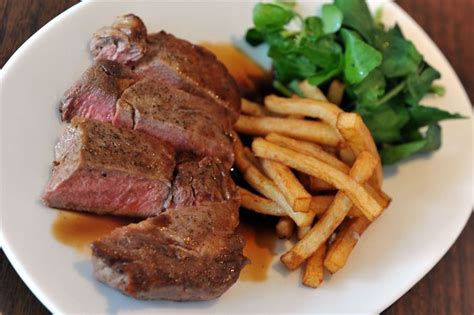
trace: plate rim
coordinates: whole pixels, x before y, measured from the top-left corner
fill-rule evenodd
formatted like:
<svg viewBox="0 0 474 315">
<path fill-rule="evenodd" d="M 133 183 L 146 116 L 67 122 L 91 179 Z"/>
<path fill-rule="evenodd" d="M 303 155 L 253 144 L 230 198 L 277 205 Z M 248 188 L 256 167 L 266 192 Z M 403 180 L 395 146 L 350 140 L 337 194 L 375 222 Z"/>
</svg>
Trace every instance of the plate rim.
<svg viewBox="0 0 474 315">
<path fill-rule="evenodd" d="M 30 273 L 26 271 L 23 264 L 18 260 L 14 252 L 6 241 L 7 237 L 4 234 L 3 229 L 0 229 L 0 245 L 11 264 L 22 280 L 37 298 L 43 303 L 46 308 L 54 313 L 63 313 L 56 306 L 54 302 L 37 286 L 36 282 L 31 279 Z M 39 37 L 64 19 L 71 15 L 76 11 L 94 2 L 95 1 L 84 1 L 76 4 L 67 9 L 49 21 L 25 41 L 11 56 L 7 61 L 0 73 L 0 86 L 7 76 L 10 69 L 15 64 L 17 59 L 21 59 L 24 51 Z M 396 15 L 400 14 L 416 27 L 416 31 L 420 33 L 433 46 L 436 51 L 443 59 L 456 82 L 454 83 L 460 87 L 467 104 L 471 104 L 471 112 L 468 118 L 471 120 L 471 137 L 472 135 L 472 103 L 460 79 L 449 61 L 437 45 L 419 24 L 402 8 L 396 3 L 392 1 L 387 1 L 382 4 L 398 11 Z M 407 283 L 403 290 L 399 290 L 389 302 L 385 303 L 379 303 L 380 307 L 376 312 L 381 312 L 394 303 L 407 292 L 433 269 L 446 254 L 459 237 L 464 230 L 468 221 L 472 214 L 472 206 L 473 201 L 471 199 L 471 209 L 465 212 L 462 227 L 458 230 L 449 246 L 444 250 L 439 252 L 436 259 L 434 259 L 431 265 L 426 271 L 411 279 Z M 1 186 L 4 181 L 0 181 L 0 200 L 2 200 L 2 195 L 3 189 Z M 3 106 L 0 106 L 0 119 L 3 115 Z M 0 226 L 4 221 L 0 220 Z M 1 141 L 0 148 L 3 148 Z M 1 164 L 1 156 L 0 154 L 0 166 Z M 0 210 L 3 214 L 3 209 Z M 457 211 L 463 211 L 462 209 Z"/>
</svg>

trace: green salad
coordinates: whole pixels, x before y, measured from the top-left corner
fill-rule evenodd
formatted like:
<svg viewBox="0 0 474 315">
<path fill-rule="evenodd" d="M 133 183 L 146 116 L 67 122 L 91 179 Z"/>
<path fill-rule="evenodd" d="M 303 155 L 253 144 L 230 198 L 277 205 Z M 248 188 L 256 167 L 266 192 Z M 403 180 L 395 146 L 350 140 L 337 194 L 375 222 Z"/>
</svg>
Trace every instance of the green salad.
<svg viewBox="0 0 474 315">
<path fill-rule="evenodd" d="M 376 142 L 384 164 L 392 164 L 409 157 L 416 153 L 437 150 L 441 145 L 441 129 L 438 122 L 445 119 L 462 118 L 459 114 L 450 113 L 436 108 L 424 106 L 420 103 L 425 95 L 432 93 L 444 95 L 443 88 L 432 83 L 440 77 L 440 73 L 424 59 L 413 43 L 405 38 L 398 25 L 387 29 L 380 21 L 380 11 L 373 18 L 364 0 L 334 0 L 334 4 L 325 4 L 322 8 L 322 15 L 303 17 L 295 11 L 295 2 L 258 3 L 253 10 L 253 27 L 246 32 L 246 41 L 254 46 L 265 43 L 269 45 L 268 56 L 272 59 L 273 71 L 273 87 L 285 95 L 301 94 L 297 83 L 306 79 L 310 84 L 323 87 L 336 78 L 345 84 L 344 100 L 341 106 L 344 110 L 358 112 L 370 130 Z"/>
</svg>

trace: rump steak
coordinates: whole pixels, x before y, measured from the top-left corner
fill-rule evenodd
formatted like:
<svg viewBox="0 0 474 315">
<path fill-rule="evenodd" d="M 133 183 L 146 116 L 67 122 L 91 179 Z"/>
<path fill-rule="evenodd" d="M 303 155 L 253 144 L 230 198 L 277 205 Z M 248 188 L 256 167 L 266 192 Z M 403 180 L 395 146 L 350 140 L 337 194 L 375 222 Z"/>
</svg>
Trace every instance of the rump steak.
<svg viewBox="0 0 474 315">
<path fill-rule="evenodd" d="M 116 127 L 111 124 L 75 117 L 67 128 L 56 147 L 56 159 L 53 164 L 53 172 L 43 197 L 44 203 L 50 207 L 86 211 L 102 214 L 111 214 L 138 217 L 148 217 L 160 213 L 169 203 L 173 172 L 175 166 L 174 151 L 169 145 L 151 136 L 138 132 Z"/>
<path fill-rule="evenodd" d="M 130 296 L 142 299 L 195 300 L 209 300 L 220 296 L 237 281 L 241 270 L 248 261 L 243 255 L 244 240 L 234 231 L 238 224 L 238 212 L 239 202 L 232 200 L 231 201 L 170 209 L 156 217 L 118 229 L 92 244 L 94 271 L 96 277 L 100 280 Z"/>
</svg>

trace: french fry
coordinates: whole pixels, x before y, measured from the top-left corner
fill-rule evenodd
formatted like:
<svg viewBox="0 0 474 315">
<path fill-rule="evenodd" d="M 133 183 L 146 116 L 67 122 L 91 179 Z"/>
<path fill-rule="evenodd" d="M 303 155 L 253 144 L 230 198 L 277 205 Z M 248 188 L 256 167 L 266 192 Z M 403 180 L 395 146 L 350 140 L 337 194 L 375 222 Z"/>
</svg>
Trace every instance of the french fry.
<svg viewBox="0 0 474 315">
<path fill-rule="evenodd" d="M 329 207 L 333 201 L 335 196 L 333 195 L 327 195 L 323 196 L 313 196 L 311 200 L 311 205 L 310 203 L 309 211 L 314 212 L 316 216 L 319 216 L 323 214 Z"/>
<path fill-rule="evenodd" d="M 304 238 L 304 236 L 308 233 L 311 228 L 311 226 L 306 226 L 304 227 L 298 227 L 297 232 L 297 237 L 299 240 L 303 238 Z"/>
<path fill-rule="evenodd" d="M 234 128 L 237 132 L 257 136 L 264 136 L 270 133 L 279 133 L 287 136 L 331 146 L 337 146 L 342 139 L 336 130 L 330 126 L 322 122 L 273 117 L 256 117 L 241 115 L 239 119 L 234 126 Z"/>
<path fill-rule="evenodd" d="M 334 79 L 331 83 L 328 90 L 327 97 L 327 98 L 330 102 L 339 106 L 341 103 L 344 95 L 345 85 L 340 81 L 336 79 Z"/>
<path fill-rule="evenodd" d="M 241 100 L 241 112 L 248 115 L 257 116 L 265 116 L 265 108 L 261 105 L 243 98 Z"/>
<path fill-rule="evenodd" d="M 306 264 L 305 270 L 303 278 L 303 284 L 312 288 L 316 288 L 322 283 L 324 275 L 323 261 L 326 254 L 326 245 L 324 242 L 316 251 L 316 252 L 307 259 Z"/>
<path fill-rule="evenodd" d="M 241 197 L 241 206 L 249 210 L 255 211 L 255 212 L 267 215 L 276 216 L 286 216 L 286 211 L 279 205 L 275 202 L 252 193 L 249 191 L 241 187 L 237 187 Z"/>
<path fill-rule="evenodd" d="M 335 128 L 337 123 L 338 115 L 343 111 L 337 106 L 329 102 L 303 98 L 286 98 L 273 95 L 265 96 L 264 102 L 267 109 L 273 112 L 284 114 L 302 115 L 307 117 L 318 118 Z"/>
<path fill-rule="evenodd" d="M 338 191 L 332 203 L 329 208 L 311 229 L 302 240 L 301 240 L 291 249 L 281 256 L 281 260 L 287 268 L 292 270 L 296 268 L 305 260 L 315 252 L 331 235 L 344 219 L 353 205 L 348 196 L 342 191 Z M 377 159 L 365 150 L 359 156 L 350 171 L 350 175 L 353 180 L 359 183 L 365 182 L 371 175 L 377 163 Z"/>
<path fill-rule="evenodd" d="M 382 212 L 383 208 L 364 188 L 351 177 L 337 169 L 315 158 L 274 144 L 261 138 L 255 138 L 252 144 L 252 148 L 257 157 L 269 159 L 277 161 L 301 172 L 320 178 L 338 189 L 343 191 L 364 214 L 368 219 L 372 221 Z"/>
<path fill-rule="evenodd" d="M 295 212 L 290 206 L 281 192 L 275 184 L 268 178 L 251 162 L 247 159 L 244 152 L 244 148 L 238 136 L 234 136 L 235 141 L 234 146 L 235 160 L 235 164 L 242 174 L 247 183 L 258 192 L 267 198 L 276 202 L 279 206 L 285 210 L 287 215 L 292 219 L 293 219 L 298 226 L 306 226 L 311 224 L 314 218 L 315 214 L 314 212 Z"/>
<path fill-rule="evenodd" d="M 376 146 L 371 134 L 358 113 L 349 113 L 343 112 L 338 116 L 337 123 L 337 128 L 343 137 L 347 142 L 356 156 L 363 151 L 368 151 L 377 157 L 379 163 L 374 173 L 373 183 L 375 187 L 380 188 L 383 181 L 383 172 L 380 160 Z"/>
<path fill-rule="evenodd" d="M 293 234 L 295 228 L 295 224 L 293 220 L 290 218 L 285 216 L 280 218 L 275 228 L 276 228 L 276 233 L 279 238 L 281 238 L 290 239 Z"/>
<path fill-rule="evenodd" d="M 259 170 L 263 173 L 264 171 L 262 166 L 260 162 L 255 156 L 248 146 L 243 148 L 245 158 L 249 161 Z"/>
<path fill-rule="evenodd" d="M 299 87 L 302 92 L 306 98 L 309 98 L 314 100 L 327 101 L 326 97 L 320 89 L 316 86 L 309 84 L 307 80 L 305 80 L 299 83 Z"/>
<path fill-rule="evenodd" d="M 274 133 L 270 133 L 264 138 L 268 141 L 283 147 L 311 156 L 320 160 L 332 166 L 345 173 L 349 173 L 350 168 L 345 164 L 339 160 L 334 156 L 324 150 L 317 144 L 301 140 L 297 140 L 284 136 Z"/>
<path fill-rule="evenodd" d="M 352 220 L 337 233 L 335 241 L 331 244 L 324 261 L 324 267 L 333 274 L 342 268 L 346 263 L 353 249 L 358 242 L 359 238 L 369 225 L 371 222 L 364 217 L 353 218 Z"/>
<path fill-rule="evenodd" d="M 356 158 L 352 150 L 349 146 L 345 145 L 344 145 L 339 148 L 339 156 L 342 161 L 347 165 L 353 165 L 354 162 Z"/>
<path fill-rule="evenodd" d="M 269 160 L 263 159 L 261 163 L 265 173 L 276 185 L 282 193 L 294 211 L 299 212 L 307 212 L 311 202 L 311 195 L 308 193 L 289 168 L 281 163 Z"/>
<path fill-rule="evenodd" d="M 335 188 L 329 184 L 322 180 L 312 176 L 309 178 L 310 184 L 310 189 L 308 189 L 312 192 L 316 192 L 327 191 L 335 190 Z"/>
</svg>

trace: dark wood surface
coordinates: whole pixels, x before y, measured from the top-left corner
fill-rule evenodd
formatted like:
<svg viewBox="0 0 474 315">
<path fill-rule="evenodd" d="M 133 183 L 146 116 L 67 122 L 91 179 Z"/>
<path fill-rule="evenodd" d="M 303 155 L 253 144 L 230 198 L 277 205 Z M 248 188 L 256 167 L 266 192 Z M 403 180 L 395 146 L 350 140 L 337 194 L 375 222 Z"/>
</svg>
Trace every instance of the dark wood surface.
<svg viewBox="0 0 474 315">
<path fill-rule="evenodd" d="M 444 314 L 448 315 L 461 314 L 474 314 L 474 216 L 470 220 L 459 238 L 443 259 L 414 287 L 384 312 L 384 314 Z M 458 0 L 451 2 L 440 0 L 401 0 L 397 1 L 427 32 L 447 57 L 459 76 L 465 87 L 471 100 L 474 100 L 474 64 L 471 59 L 474 51 L 473 26 L 474 0 Z M 0 0 L 0 68 L 22 43 L 37 30 L 51 19 L 78 1 L 72 0 Z M 35 298 L 18 276 L 0 249 L 0 314 L 49 314 L 48 310 Z"/>
</svg>

